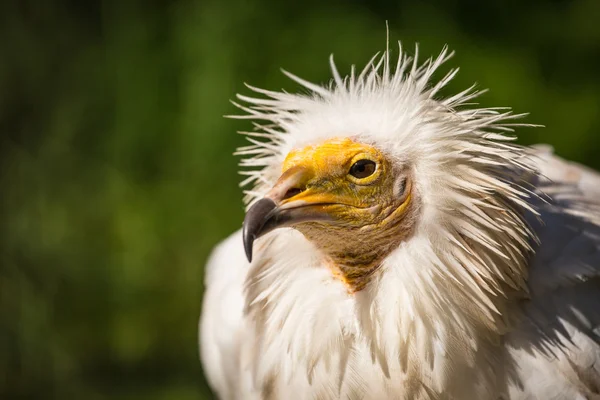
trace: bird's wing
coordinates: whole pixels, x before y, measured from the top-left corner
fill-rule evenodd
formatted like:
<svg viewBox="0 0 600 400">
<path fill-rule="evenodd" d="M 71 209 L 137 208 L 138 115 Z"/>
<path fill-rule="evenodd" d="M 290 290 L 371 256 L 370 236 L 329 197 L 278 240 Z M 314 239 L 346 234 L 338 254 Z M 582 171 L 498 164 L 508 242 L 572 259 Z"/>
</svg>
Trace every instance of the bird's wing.
<svg viewBox="0 0 600 400">
<path fill-rule="evenodd" d="M 213 251 L 207 263 L 205 270 L 205 289 L 199 331 L 200 352 L 203 368 L 210 385 L 222 400 L 238 398 L 239 388 L 243 379 L 240 375 L 240 351 L 245 331 L 243 313 L 244 304 L 243 287 L 249 266 L 244 253 L 242 243 L 241 231 L 237 231 L 217 246 Z"/>
<path fill-rule="evenodd" d="M 540 239 L 540 243 L 530 267 L 529 284 L 532 298 L 524 304 L 526 317 L 518 328 L 508 336 L 508 346 L 513 362 L 512 369 L 514 373 L 510 399 L 540 398 L 549 399 L 600 399 L 600 174 L 580 165 L 563 160 L 553 155 L 551 149 L 541 146 L 538 150 L 538 164 L 542 177 L 535 184 L 540 192 L 548 194 L 547 203 L 539 202 L 540 219 L 531 218 L 530 223 Z"/>
<path fill-rule="evenodd" d="M 538 147 L 538 162 L 540 177 L 535 184 L 544 201 L 537 201 L 541 221 L 531 217 L 530 223 L 540 239 L 540 244 L 530 269 L 530 276 L 529 280 L 531 288 L 536 293 L 584 281 L 590 278 L 600 278 L 600 173 L 578 164 L 566 161 L 552 154 L 551 147 Z"/>
</svg>

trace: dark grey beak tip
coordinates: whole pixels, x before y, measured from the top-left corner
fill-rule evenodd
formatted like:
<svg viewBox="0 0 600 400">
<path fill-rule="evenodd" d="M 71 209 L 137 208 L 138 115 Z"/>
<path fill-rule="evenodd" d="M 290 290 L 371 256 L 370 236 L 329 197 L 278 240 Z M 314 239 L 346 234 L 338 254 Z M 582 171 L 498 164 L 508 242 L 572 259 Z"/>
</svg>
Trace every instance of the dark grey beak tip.
<svg viewBox="0 0 600 400">
<path fill-rule="evenodd" d="M 255 203 L 248 211 L 245 217 L 243 225 L 243 242 L 246 256 L 249 262 L 252 262 L 253 247 L 253 243 L 260 235 L 262 229 L 270 216 L 272 211 L 277 207 L 276 203 L 272 200 L 268 198 L 263 198 Z"/>
<path fill-rule="evenodd" d="M 247 259 L 250 264 L 252 261 L 253 244 L 254 238 L 251 237 L 244 234 L 243 238 L 245 254 Z"/>
</svg>

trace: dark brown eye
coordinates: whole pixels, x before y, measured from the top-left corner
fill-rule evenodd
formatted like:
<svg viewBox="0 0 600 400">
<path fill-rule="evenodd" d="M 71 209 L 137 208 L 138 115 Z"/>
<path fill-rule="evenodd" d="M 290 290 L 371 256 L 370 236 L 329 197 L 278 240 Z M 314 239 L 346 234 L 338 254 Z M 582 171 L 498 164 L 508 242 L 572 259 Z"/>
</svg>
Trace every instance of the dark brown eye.
<svg viewBox="0 0 600 400">
<path fill-rule="evenodd" d="M 359 160 L 352 165 L 350 169 L 349 174 L 356 178 L 360 179 L 365 178 L 373 174 L 376 170 L 376 166 L 375 162 L 365 159 L 361 159 L 363 160 Z"/>
</svg>

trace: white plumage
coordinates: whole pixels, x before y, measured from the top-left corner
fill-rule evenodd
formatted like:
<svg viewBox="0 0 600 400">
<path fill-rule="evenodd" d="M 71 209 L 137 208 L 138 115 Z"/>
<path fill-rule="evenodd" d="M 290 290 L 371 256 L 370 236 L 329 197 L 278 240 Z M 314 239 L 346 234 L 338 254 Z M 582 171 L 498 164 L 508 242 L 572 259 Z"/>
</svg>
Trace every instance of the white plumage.
<svg viewBox="0 0 600 400">
<path fill-rule="evenodd" d="M 387 50 L 377 62 L 373 59 L 361 73 L 342 78 L 331 61 L 334 79 L 326 88 L 287 74 L 311 92 L 300 95 L 250 88 L 265 97 L 237 96 L 249 106 L 238 105 L 255 124 L 256 130 L 246 133 L 252 145 L 239 149 L 248 178 L 243 184 L 254 184 L 246 199 L 250 205 L 273 192 L 291 151 L 317 148 L 341 137 L 382 150 L 390 167 L 383 172 L 410 179 L 410 216 L 401 220 L 407 233 L 392 248 L 372 246 L 379 255 L 375 272 L 364 275 L 366 284 L 350 289 L 330 265 L 333 243 L 325 232 L 326 221 L 308 231 L 297 226 L 276 229 L 257 240 L 251 264 L 245 258 L 241 231 L 234 234 L 215 249 L 206 267 L 206 288 L 200 327 L 200 342 L 203 367 L 210 384 L 222 399 L 600 399 L 600 174 L 559 158 L 547 147 L 525 148 L 510 142 L 516 116 L 505 109 L 473 108 L 468 103 L 479 94 L 471 89 L 446 99 L 438 98 L 438 91 L 454 77 L 455 69 L 438 82 L 431 82 L 431 75 L 451 56 L 445 49 L 440 56 L 421 64 L 401 52 L 393 72 Z"/>
</svg>

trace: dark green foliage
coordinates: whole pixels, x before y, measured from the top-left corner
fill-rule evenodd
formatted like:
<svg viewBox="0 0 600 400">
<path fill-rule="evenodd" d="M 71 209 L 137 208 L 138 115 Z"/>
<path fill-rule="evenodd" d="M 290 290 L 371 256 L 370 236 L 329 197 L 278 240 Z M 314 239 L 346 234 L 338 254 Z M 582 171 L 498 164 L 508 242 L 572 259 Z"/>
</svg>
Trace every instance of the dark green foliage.
<svg viewBox="0 0 600 400">
<path fill-rule="evenodd" d="M 221 118 L 236 111 L 228 102 L 247 82 L 263 88 L 297 90 L 279 71 L 280 66 L 316 82 L 330 79 L 326 58 L 333 51 L 341 71 L 348 71 L 352 62 L 360 66 L 385 45 L 385 20 L 389 20 L 392 40 L 401 39 L 409 49 L 419 40 L 422 55 L 436 55 L 447 42 L 458 54 L 449 64 L 463 69 L 449 90 L 463 89 L 475 81 L 492 90 L 480 99 L 484 105 L 511 106 L 518 112 L 531 112 L 528 122 L 544 124 L 548 128 L 521 130 L 522 143 L 550 142 L 561 155 L 600 169 L 600 2 L 594 0 L 509 2 L 501 1 L 369 1 L 299 2 L 184 0 L 172 2 L 111 1 L 101 2 L 3 2 L 0 6 L 0 174 L 2 225 L 0 284 L 0 399 L 187 399 L 210 398 L 197 357 L 196 328 L 202 293 L 203 265 L 212 246 L 241 225 L 243 210 L 233 150 L 244 142 L 234 131 L 248 128 L 250 124 Z"/>
</svg>

